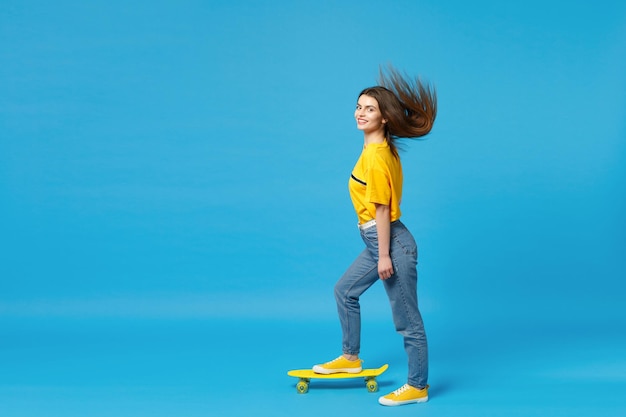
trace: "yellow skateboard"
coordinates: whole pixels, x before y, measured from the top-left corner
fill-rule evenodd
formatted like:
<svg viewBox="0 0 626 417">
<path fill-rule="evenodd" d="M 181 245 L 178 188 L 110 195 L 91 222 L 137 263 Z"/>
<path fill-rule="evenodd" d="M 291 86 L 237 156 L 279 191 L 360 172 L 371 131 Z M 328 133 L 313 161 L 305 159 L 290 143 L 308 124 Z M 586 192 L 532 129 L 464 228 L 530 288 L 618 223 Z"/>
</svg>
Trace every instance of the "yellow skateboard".
<svg viewBox="0 0 626 417">
<path fill-rule="evenodd" d="M 375 378 L 387 370 L 388 365 L 386 364 L 377 369 L 364 369 L 358 373 L 346 373 L 322 374 L 316 373 L 309 369 L 301 369 L 288 371 L 288 375 L 294 377 L 299 378 L 299 381 L 296 385 L 296 389 L 299 394 L 305 394 L 308 390 L 309 384 L 311 379 L 339 379 L 364 378 L 367 390 L 370 392 L 374 392 L 378 391 L 378 384 Z"/>
</svg>

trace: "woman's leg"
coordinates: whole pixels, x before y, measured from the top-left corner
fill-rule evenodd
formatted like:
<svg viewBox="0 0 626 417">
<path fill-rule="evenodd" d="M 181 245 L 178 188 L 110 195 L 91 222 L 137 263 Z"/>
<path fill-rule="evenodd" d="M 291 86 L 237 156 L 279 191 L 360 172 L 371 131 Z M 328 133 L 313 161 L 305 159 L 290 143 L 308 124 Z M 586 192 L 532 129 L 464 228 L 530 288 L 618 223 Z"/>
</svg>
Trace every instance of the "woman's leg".
<svg viewBox="0 0 626 417">
<path fill-rule="evenodd" d="M 396 330 L 403 336 L 405 349 L 408 356 L 408 384 L 419 389 L 427 387 L 428 373 L 428 352 L 426 335 L 421 315 L 418 307 L 417 292 L 417 247 L 413 238 L 409 231 L 401 223 L 392 228 L 391 247 L 391 255 L 395 271 L 392 277 L 384 281 L 384 286 L 389 298 Z"/>
<path fill-rule="evenodd" d="M 334 292 L 337 305 L 338 314 L 342 330 L 342 348 L 344 354 L 358 356 L 360 349 L 361 327 L 361 320 L 359 299 L 362 294 L 378 280 L 378 275 L 377 260 L 372 257 L 369 251 L 366 248 L 357 258 L 335 285 Z"/>
</svg>

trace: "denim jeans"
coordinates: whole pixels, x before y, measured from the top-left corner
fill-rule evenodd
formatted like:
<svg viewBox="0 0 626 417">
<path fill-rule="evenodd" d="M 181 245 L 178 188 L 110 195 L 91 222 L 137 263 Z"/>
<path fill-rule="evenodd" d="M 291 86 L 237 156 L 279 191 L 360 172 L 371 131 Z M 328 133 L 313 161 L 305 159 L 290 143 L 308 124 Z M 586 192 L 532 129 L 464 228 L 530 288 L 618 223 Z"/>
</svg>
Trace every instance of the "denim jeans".
<svg viewBox="0 0 626 417">
<path fill-rule="evenodd" d="M 408 384 L 418 388 L 427 386 L 428 372 L 428 362 L 427 339 L 417 300 L 417 247 L 411 232 L 399 221 L 391 223 L 390 254 L 395 274 L 383 282 L 390 304 L 396 331 L 403 336 L 405 350 L 408 356 Z M 335 285 L 335 295 L 342 332 L 342 345 L 343 353 L 357 355 L 360 351 L 361 322 L 359 297 L 378 280 L 378 242 L 376 225 L 360 231 L 366 247 Z"/>
</svg>

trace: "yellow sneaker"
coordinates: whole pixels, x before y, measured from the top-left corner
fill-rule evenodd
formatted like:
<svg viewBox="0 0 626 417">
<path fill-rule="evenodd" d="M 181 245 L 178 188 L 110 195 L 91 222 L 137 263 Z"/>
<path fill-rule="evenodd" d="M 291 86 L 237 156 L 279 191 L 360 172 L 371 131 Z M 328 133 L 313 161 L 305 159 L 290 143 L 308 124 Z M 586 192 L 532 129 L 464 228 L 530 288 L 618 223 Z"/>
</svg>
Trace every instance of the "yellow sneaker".
<svg viewBox="0 0 626 417">
<path fill-rule="evenodd" d="M 312 368 L 315 373 L 324 374 L 340 373 L 344 372 L 349 373 L 358 373 L 362 371 L 362 361 L 358 359 L 354 361 L 351 361 L 343 357 L 343 355 L 333 360 L 322 364 L 316 365 Z"/>
<path fill-rule="evenodd" d="M 419 403 L 428 401 L 428 384 L 424 389 L 419 389 L 406 384 L 389 394 L 379 398 L 379 403 L 386 406 L 395 406 L 413 403 Z"/>
</svg>

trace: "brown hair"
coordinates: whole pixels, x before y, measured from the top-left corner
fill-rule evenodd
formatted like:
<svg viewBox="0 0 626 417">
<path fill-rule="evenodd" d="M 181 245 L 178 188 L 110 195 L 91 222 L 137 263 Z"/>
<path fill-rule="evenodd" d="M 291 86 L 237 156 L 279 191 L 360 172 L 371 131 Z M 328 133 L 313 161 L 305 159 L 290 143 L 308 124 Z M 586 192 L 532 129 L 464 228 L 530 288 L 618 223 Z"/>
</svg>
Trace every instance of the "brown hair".
<svg viewBox="0 0 626 417">
<path fill-rule="evenodd" d="M 379 77 L 379 85 L 364 89 L 358 96 L 367 95 L 377 100 L 383 117 L 387 122 L 385 126 L 385 136 L 394 155 L 398 155 L 396 142 L 397 138 L 416 138 L 424 136 L 431 131 L 436 117 L 437 109 L 436 91 L 431 85 L 422 83 L 419 78 L 410 78 L 403 76 L 394 68 L 389 65 L 387 75 L 381 67 Z"/>
</svg>

